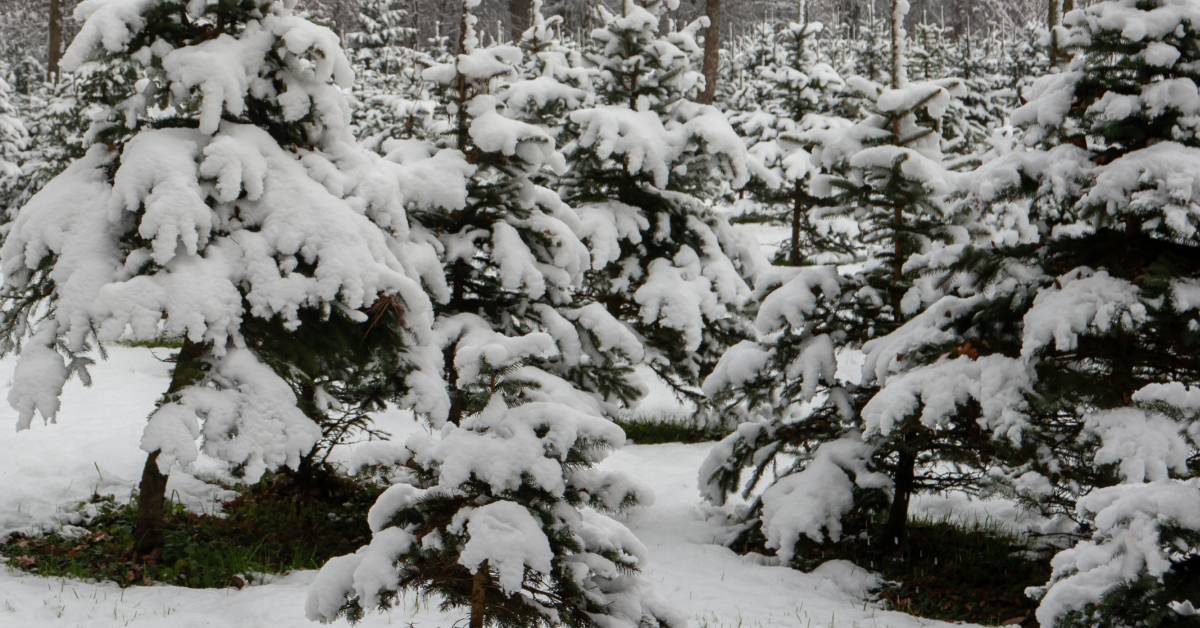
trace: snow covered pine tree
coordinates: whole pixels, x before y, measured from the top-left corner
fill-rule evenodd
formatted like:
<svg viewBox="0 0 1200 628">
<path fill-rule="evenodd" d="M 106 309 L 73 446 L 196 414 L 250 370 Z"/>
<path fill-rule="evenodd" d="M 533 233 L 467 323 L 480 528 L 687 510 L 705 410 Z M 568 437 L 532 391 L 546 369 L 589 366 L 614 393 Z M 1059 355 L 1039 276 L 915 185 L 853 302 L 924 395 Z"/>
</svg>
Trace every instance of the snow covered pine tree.
<svg viewBox="0 0 1200 628">
<path fill-rule="evenodd" d="M 907 83 L 904 72 L 904 17 L 908 3 L 898 0 L 893 11 L 893 80 L 888 88 L 856 76 L 846 83 L 861 93 L 873 113 L 850 127 L 815 131 L 812 161 L 822 172 L 811 180 L 811 194 L 828 199 L 828 207 L 813 209 L 818 220 L 841 216 L 860 229 L 856 236 L 866 248 L 866 260 L 845 268 L 812 266 L 774 269 L 756 286 L 761 302 L 755 325 L 759 338 L 733 346 L 723 357 L 703 386 L 725 412 L 744 419 L 738 430 L 713 449 L 700 471 L 702 491 L 708 501 L 724 505 L 728 495 L 741 489 L 748 496 L 757 494 L 744 518 L 736 543 L 760 540 L 788 561 L 796 557 L 796 544 L 806 539 L 816 543 L 840 540 L 847 526 L 856 534 L 866 532 L 883 510 L 889 511 L 881 531 L 874 534 L 882 551 L 891 551 L 904 540 L 910 495 L 931 483 L 917 473 L 918 461 L 951 459 L 952 451 L 912 422 L 878 426 L 864 409 L 878 385 L 871 368 L 860 371 L 839 361 L 902 325 L 923 304 L 929 287 L 905 262 L 963 235 L 954 225 L 946 197 L 954 188 L 954 174 L 943 168 L 938 122 L 950 103 L 957 81 Z M 757 487 L 780 460 L 787 461 L 759 495 Z M 748 482 L 741 477 L 745 468 L 753 469 Z"/>
<path fill-rule="evenodd" d="M 691 101 L 703 83 L 695 64 L 701 52 L 694 35 L 705 24 L 703 18 L 680 30 L 659 34 L 666 11 L 678 7 L 678 0 L 623 1 L 620 13 L 597 5 L 602 26 L 592 32 L 595 48 L 588 57 L 598 68 L 596 94 L 598 105 L 571 113 L 564 198 L 577 208 L 585 223 L 585 237 L 594 255 L 587 283 L 588 294 L 637 331 L 647 348 L 646 363 L 677 391 L 698 398 L 696 387 L 732 340 L 745 333 L 736 314 L 751 294 L 746 279 L 754 274 L 759 255 L 754 244 L 745 243 L 707 203 L 725 185 L 740 187 L 747 183 L 756 164 L 720 110 Z"/>
<path fill-rule="evenodd" d="M 140 444 L 148 455 L 140 489 L 136 549 L 145 556 L 161 548 L 165 486 L 171 466 L 197 460 L 199 448 L 251 482 L 273 467 L 298 467 L 323 437 L 322 422 L 338 395 L 330 388 L 364 363 L 362 356 L 348 356 L 374 323 L 387 331 L 364 344 L 379 347 L 381 378 L 429 380 L 405 363 L 405 346 L 431 345 L 432 312 L 428 297 L 390 248 L 409 236 L 402 201 L 381 160 L 354 147 L 342 90 L 352 76 L 335 34 L 293 14 L 291 0 L 208 3 L 167 0 L 84 0 L 74 13 L 83 26 L 63 61 L 69 70 L 91 61 L 135 72 L 135 80 L 114 82 L 87 137 L 95 139 L 85 155 L 51 181 L 18 212 L 1 253 L 4 277 L 3 350 L 21 352 L 8 399 L 19 412 L 18 429 L 28 428 L 36 413 L 51 421 L 56 416 L 63 385 L 72 374 L 87 380 L 88 353 L 99 343 L 121 339 L 152 340 L 164 335 L 183 339 L 168 390 L 149 419 Z M 428 385 L 421 390 L 434 396 L 445 393 Z"/>
<path fill-rule="evenodd" d="M 445 163 L 468 176 L 461 202 L 438 211 L 414 212 L 414 230 L 440 250 L 446 274 L 432 290 L 451 401 L 448 411 L 430 418 L 436 432 L 412 437 L 402 446 L 372 453 L 370 463 L 399 470 L 399 481 L 381 496 L 369 514 L 372 542 L 354 554 L 329 561 L 311 587 L 306 610 L 310 618 L 329 622 L 343 615 L 355 620 L 374 608 L 395 606 L 401 593 L 437 594 L 444 609 L 468 608 L 471 627 L 495 626 L 652 627 L 685 625 L 653 598 L 637 572 L 647 559 L 645 549 L 627 528 L 605 514 L 646 502 L 650 495 L 623 476 L 591 468 L 625 440 L 622 430 L 604 416 L 635 392 L 628 364 L 643 354 L 636 336 L 598 304 L 580 304 L 575 295 L 591 260 L 579 236 L 580 220 L 555 192 L 534 182 L 545 168 L 561 170 L 564 161 L 548 131 L 519 119 L 530 99 L 544 103 L 578 92 L 552 81 L 516 81 L 522 50 L 511 45 L 479 46 L 472 10 L 480 0 L 463 0 L 462 52 L 451 62 L 425 70 L 451 121 Z"/>
<path fill-rule="evenodd" d="M 754 177 L 749 188 L 753 205 L 741 209 L 781 219 L 791 225 L 791 237 L 782 255 L 790 265 L 812 262 L 813 257 L 829 262 L 828 256 L 845 259 L 853 256 L 857 246 L 848 236 L 848 230 L 830 222 L 813 223 L 813 209 L 824 202 L 811 194 L 811 180 L 820 170 L 813 165 L 811 150 L 830 129 L 850 127 L 850 122 L 840 117 L 848 102 L 857 104 L 856 94 L 844 89 L 844 81 L 831 66 L 818 60 L 813 48 L 814 41 L 824 28 L 821 23 L 789 24 L 776 32 L 766 31 L 759 40 L 749 42 L 748 60 L 755 65 L 754 75 L 733 97 L 738 110 L 731 114 L 731 120 L 740 135 L 746 139 L 750 153 L 772 172 L 770 177 Z"/>
<path fill-rule="evenodd" d="M 1029 92 L 1033 99 L 1012 117 L 1024 130 L 1025 147 L 984 166 L 973 177 L 973 193 L 985 206 L 995 231 L 984 241 L 910 261 L 910 268 L 941 277 L 946 296 L 867 350 L 882 389 L 866 409 L 880 429 L 916 421 L 932 432 L 977 429 L 1002 453 L 992 471 L 1005 471 L 1012 488 L 1032 506 L 1074 520 L 1085 539 L 1054 557 L 1052 580 L 1041 591 L 1037 619 L 1042 626 L 1193 626 L 1200 603 L 1200 363 L 1195 349 L 1200 341 L 1200 183 L 1200 100 L 1196 69 L 1200 63 L 1200 4 L 1190 0 L 1108 0 L 1068 14 L 1059 35 L 1073 59 L 1064 71 L 1040 78 Z"/>
</svg>

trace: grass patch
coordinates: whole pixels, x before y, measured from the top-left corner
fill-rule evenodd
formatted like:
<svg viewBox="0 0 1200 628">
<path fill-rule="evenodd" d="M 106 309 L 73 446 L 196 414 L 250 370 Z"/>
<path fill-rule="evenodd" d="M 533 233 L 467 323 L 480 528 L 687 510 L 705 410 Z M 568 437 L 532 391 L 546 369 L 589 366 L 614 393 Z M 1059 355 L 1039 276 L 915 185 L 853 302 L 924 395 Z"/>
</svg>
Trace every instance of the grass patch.
<svg viewBox="0 0 1200 628">
<path fill-rule="evenodd" d="M 988 625 L 1013 624 L 1036 626 L 1033 616 L 1037 603 L 1025 595 L 1025 588 L 1044 584 L 1050 577 L 1049 556 L 1036 556 L 1025 539 L 992 522 L 968 524 L 918 518 L 909 522 L 907 543 L 901 551 L 889 556 L 862 539 L 843 539 L 840 543 L 803 547 L 803 568 L 811 568 L 827 560 L 844 559 L 881 574 L 887 583 L 878 596 L 888 608 L 921 617 L 950 621 L 963 621 Z"/>
<path fill-rule="evenodd" d="M 731 430 L 717 426 L 701 425 L 690 417 L 680 416 L 667 416 L 665 417 L 634 417 L 617 419 L 616 423 L 624 430 L 627 437 L 632 443 L 646 445 L 652 444 L 683 443 L 688 444 L 706 442 L 723 439 Z"/>
<path fill-rule="evenodd" d="M 779 211 L 768 211 L 752 210 L 732 216 L 730 220 L 732 224 L 767 224 L 779 226 L 789 226 L 790 224 L 785 216 Z"/>
<path fill-rule="evenodd" d="M 190 513 L 173 503 L 168 512 L 165 545 L 161 556 L 143 559 L 132 552 L 136 503 L 119 504 L 110 497 L 93 498 L 97 513 L 87 524 L 88 535 L 74 537 L 52 534 L 34 537 L 15 536 L 0 545 L 0 557 L 12 567 L 39 575 L 115 582 L 123 586 L 160 583 L 199 588 L 242 587 L 256 574 L 319 568 L 331 557 L 352 552 L 371 539 L 364 516 L 380 492 L 378 488 L 331 475 L 303 483 L 288 473 L 270 476 L 224 505 L 224 516 Z"/>
<path fill-rule="evenodd" d="M 893 583 L 880 594 L 892 608 L 915 615 L 937 619 L 967 621 L 992 625 L 1012 623 L 1034 626 L 1033 614 L 1038 603 L 1025 595 L 1026 588 L 1045 584 L 1050 576 L 1049 558 L 1031 552 L 1027 541 L 998 526 L 984 522 L 966 526 L 945 521 L 918 520 L 910 523 L 908 546 L 895 558 L 881 561 L 884 578 Z"/>
<path fill-rule="evenodd" d="M 170 349 L 181 349 L 183 345 L 183 339 L 172 337 L 163 337 L 150 340 L 121 340 L 114 343 L 120 346 L 135 348 Z"/>
</svg>

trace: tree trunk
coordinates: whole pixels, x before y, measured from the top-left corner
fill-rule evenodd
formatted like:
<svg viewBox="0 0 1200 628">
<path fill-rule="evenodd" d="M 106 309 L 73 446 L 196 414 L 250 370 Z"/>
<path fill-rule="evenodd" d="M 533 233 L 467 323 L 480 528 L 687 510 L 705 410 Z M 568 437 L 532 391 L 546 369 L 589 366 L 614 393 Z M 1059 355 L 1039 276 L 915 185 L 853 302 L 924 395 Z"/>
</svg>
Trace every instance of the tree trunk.
<svg viewBox="0 0 1200 628">
<path fill-rule="evenodd" d="M 1057 66 L 1060 55 L 1058 40 L 1055 30 L 1060 21 L 1062 4 L 1062 0 L 1048 0 L 1047 5 L 1047 24 L 1050 36 L 1049 59 L 1051 66 Z"/>
<path fill-rule="evenodd" d="M 145 463 L 139 487 L 138 513 L 134 533 L 134 549 L 137 556 L 148 556 L 161 553 L 164 542 L 166 489 L 168 476 L 160 471 L 157 462 L 159 454 L 157 450 L 149 454 Z"/>
<path fill-rule="evenodd" d="M 894 496 L 884 530 L 884 551 L 891 554 L 902 546 L 906 530 L 909 503 L 914 484 L 915 456 L 906 446 L 902 446 L 894 475 Z M 904 206 L 898 202 L 893 207 L 893 233 L 892 283 L 890 292 L 893 322 L 898 326 L 902 323 L 903 267 L 906 252 L 901 235 L 905 227 Z M 906 44 L 901 26 L 896 17 L 896 0 L 891 0 L 892 13 L 891 54 L 891 86 L 898 89 L 905 86 L 904 57 L 903 52 Z M 902 139 L 901 117 L 895 116 L 891 124 L 892 142 L 899 143 Z"/>
<path fill-rule="evenodd" d="M 891 87 L 897 89 L 905 85 L 905 65 L 904 50 L 907 43 L 904 39 L 902 28 L 903 24 L 897 23 L 896 14 L 898 0 L 891 0 L 891 72 Z"/>
<path fill-rule="evenodd" d="M 720 60 L 720 44 L 721 4 L 720 0 L 706 0 L 706 14 L 709 20 L 709 27 L 705 30 L 704 41 L 703 74 L 705 81 L 705 88 L 700 97 L 700 103 L 711 104 L 715 101 L 718 80 Z"/>
<path fill-rule="evenodd" d="M 63 25 L 61 0 L 50 0 L 49 5 L 47 79 L 56 82 L 60 74 L 60 65 L 63 49 Z"/>
<path fill-rule="evenodd" d="M 884 528 L 884 536 L 882 540 L 885 553 L 894 553 L 903 547 L 905 540 L 910 499 L 913 492 L 915 481 L 915 469 L 916 457 L 907 450 L 901 450 L 894 475 L 894 495 L 887 521 Z"/>
<path fill-rule="evenodd" d="M 802 222 L 804 221 L 806 208 L 804 186 L 802 182 L 796 182 L 793 192 L 793 212 L 791 230 L 791 237 L 792 237 L 790 250 L 789 263 L 795 266 L 799 266 L 802 258 L 801 246 L 800 242 Z"/>
<path fill-rule="evenodd" d="M 531 26 L 531 0 L 509 0 L 510 26 L 512 42 L 519 42 L 525 31 Z"/>
<path fill-rule="evenodd" d="M 478 567 L 472 579 L 470 628 L 484 628 L 485 624 L 486 608 L 486 589 L 488 581 L 488 561 L 483 561 Z"/>
<path fill-rule="evenodd" d="M 457 114 L 456 146 L 461 151 L 466 152 L 469 140 L 468 132 L 469 128 L 469 123 L 467 111 L 468 89 L 466 78 L 459 66 L 460 61 L 456 60 L 455 65 L 456 76 Z M 458 40 L 458 54 L 463 55 L 467 54 L 470 7 L 467 0 L 463 0 L 460 18 L 460 26 Z"/>
<path fill-rule="evenodd" d="M 159 450 L 148 453 L 139 488 L 138 512 L 134 530 L 134 549 L 137 556 L 148 556 L 161 553 L 164 541 L 166 491 L 168 476 L 158 468 Z M 161 403 L 169 402 L 175 394 L 200 379 L 204 371 L 203 359 L 207 352 L 206 345 L 186 341 L 177 356 L 170 384 Z"/>
</svg>

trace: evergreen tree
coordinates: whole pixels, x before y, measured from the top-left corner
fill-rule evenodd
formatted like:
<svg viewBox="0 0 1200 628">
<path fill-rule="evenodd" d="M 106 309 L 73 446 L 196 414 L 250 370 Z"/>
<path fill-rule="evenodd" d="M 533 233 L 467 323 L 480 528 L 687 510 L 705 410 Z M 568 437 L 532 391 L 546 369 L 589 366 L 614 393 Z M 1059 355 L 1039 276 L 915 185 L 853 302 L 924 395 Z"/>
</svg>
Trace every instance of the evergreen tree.
<svg viewBox="0 0 1200 628">
<path fill-rule="evenodd" d="M 411 22 L 404 0 L 359 0 L 357 20 L 358 28 L 347 36 L 349 46 L 354 50 L 356 59 L 365 66 L 386 74 L 397 70 L 397 61 L 393 56 L 394 51 L 402 48 L 411 47 L 415 44 L 415 30 L 409 26 Z"/>
<path fill-rule="evenodd" d="M 889 22 L 885 17 L 877 14 L 875 3 L 869 3 L 867 14 L 856 23 L 847 24 L 846 67 L 838 67 L 839 71 L 845 76 L 861 76 L 875 82 L 886 82 L 890 68 L 888 26 Z"/>
<path fill-rule="evenodd" d="M 5 73 L 0 70 L 0 216 L 7 215 L 10 206 L 15 204 L 21 171 L 20 167 L 28 139 L 28 134 L 24 124 L 18 116 L 11 91 L 3 77 Z"/>
<path fill-rule="evenodd" d="M 464 0 L 462 51 L 452 62 L 431 67 L 425 73 L 450 120 L 443 160 L 466 176 L 460 202 L 413 214 L 420 234 L 436 244 L 445 273 L 429 286 L 436 297 L 436 329 L 444 350 L 444 374 L 452 397 L 447 417 L 430 417 L 437 433 L 413 437 L 386 462 L 403 471 L 401 481 L 384 493 L 369 513 L 373 542 L 356 554 L 331 560 L 313 585 L 306 610 L 310 618 L 330 621 L 342 614 L 354 620 L 370 609 L 395 605 L 398 593 L 439 594 L 444 609 L 469 608 L 470 626 L 683 626 L 683 622 L 650 597 L 637 573 L 646 560 L 645 550 L 627 529 L 606 514 L 635 506 L 650 496 L 627 478 L 592 467 L 625 441 L 623 432 L 606 417 L 641 393 L 628 366 L 643 354 L 637 338 L 601 306 L 576 297 L 590 258 L 578 234 L 581 221 L 554 191 L 536 183 L 543 169 L 564 167 L 550 131 L 518 119 L 529 110 L 504 105 L 525 102 L 526 86 L 518 75 L 522 50 L 510 45 L 479 46 L 472 11 L 479 0 Z M 571 91 L 542 84 L 543 103 Z"/>
<path fill-rule="evenodd" d="M 637 331 L 647 349 L 646 363 L 679 392 L 689 395 L 731 339 L 742 333 L 737 313 L 750 292 L 745 279 L 754 273 L 758 253 L 738 239 L 726 221 L 705 201 L 720 193 L 724 184 L 740 187 L 748 182 L 753 164 L 742 141 L 719 110 L 691 101 L 702 81 L 695 65 L 701 51 L 694 38 L 703 21 L 659 35 L 663 17 L 678 1 L 654 1 L 642 4 L 626 0 L 619 13 L 598 6 L 600 27 L 592 33 L 595 47 L 588 57 L 597 68 L 596 106 L 572 113 L 565 195 L 583 217 L 586 238 L 593 252 L 593 266 L 587 281 L 587 294 Z"/>
<path fill-rule="evenodd" d="M 820 23 L 797 24 L 793 22 L 770 37 L 770 47 L 780 49 L 778 54 L 769 55 L 772 61 L 754 70 L 759 78 L 751 83 L 746 96 L 739 98 L 749 109 L 731 114 L 732 124 L 747 141 L 749 150 L 770 172 L 768 177 L 754 177 L 748 189 L 752 198 L 749 210 L 791 226 L 791 237 L 779 253 L 792 266 L 814 258 L 853 259 L 857 248 L 840 225 L 830 222 L 812 223 L 812 211 L 823 202 L 809 193 L 810 178 L 816 173 L 811 152 L 824 132 L 847 127 L 851 124 L 840 116 L 855 108 L 857 101 L 845 88 L 844 81 L 830 65 L 819 61 L 813 49 L 813 42 L 824 28 Z M 755 54 L 752 58 L 769 57 Z"/>
<path fill-rule="evenodd" d="M 519 70 L 520 79 L 506 84 L 502 98 L 510 110 L 523 121 L 537 125 L 552 132 L 557 142 L 562 142 L 565 126 L 571 113 L 590 103 L 594 70 L 586 66 L 581 51 L 561 39 L 562 17 L 556 16 L 548 17 L 543 13 L 543 0 L 533 0 L 530 7 L 531 23 L 529 29 L 524 32 L 519 42 L 523 55 Z"/>
<path fill-rule="evenodd" d="M 931 462 L 975 462 L 955 438 L 938 439 L 914 423 L 879 426 L 869 402 L 879 386 L 872 371 L 838 367 L 839 360 L 903 325 L 926 299 L 927 285 L 906 266 L 911 257 L 933 251 L 959 236 L 947 197 L 953 189 L 953 176 L 941 163 L 939 121 L 949 104 L 955 84 L 907 83 L 904 73 L 904 33 L 902 22 L 907 3 L 895 3 L 892 86 L 884 87 L 857 77 L 849 83 L 861 91 L 872 113 L 849 128 L 827 131 L 812 155 L 823 172 L 810 183 L 810 194 L 827 198 L 828 206 L 813 212 L 819 218 L 838 216 L 857 226 L 867 259 L 843 272 L 828 265 L 778 269 L 758 283 L 761 302 L 755 324 L 758 339 L 742 342 L 725 354 L 704 387 L 725 413 L 741 417 L 743 424 L 711 452 L 700 473 L 705 498 L 719 505 L 740 488 L 752 499 L 740 536 L 740 542 L 763 541 L 788 561 L 796 557 L 796 544 L 804 540 L 837 542 L 844 534 L 872 532 L 884 552 L 903 542 L 910 496 L 918 490 L 939 488 L 944 476 L 926 466 Z M 752 469 L 747 483 L 742 476 L 746 468 Z M 882 521 L 882 531 L 869 529 Z M 775 478 L 767 474 L 779 465 Z"/>
<path fill-rule="evenodd" d="M 867 360 L 883 387 L 872 403 L 887 426 L 916 422 L 938 434 L 972 427 L 990 438 L 978 446 L 997 452 L 996 471 L 1029 506 L 1075 520 L 1084 540 L 1054 557 L 1052 580 L 1043 591 L 1037 617 L 1042 626 L 1187 626 L 1200 600 L 1195 587 L 1200 543 L 1200 429 L 1196 302 L 1199 191 L 1190 174 L 1200 167 L 1197 123 L 1200 106 L 1196 69 L 1200 46 L 1200 7 L 1181 0 L 1109 0 L 1067 14 L 1060 35 L 1073 60 L 1064 71 L 1043 77 L 1030 89 L 1031 102 L 1014 113 L 1026 146 L 985 165 L 972 179 L 994 230 L 987 239 L 910 263 L 940 279 L 941 300 L 868 350 Z"/>
<path fill-rule="evenodd" d="M 446 405 L 436 375 L 419 371 L 432 331 L 429 299 L 392 249 L 408 240 L 407 220 L 388 165 L 354 148 L 343 90 L 352 72 L 334 34 L 292 14 L 290 1 L 276 0 L 219 4 L 90 0 L 75 11 L 83 26 L 63 60 L 68 71 L 93 63 L 103 69 L 96 97 L 86 153 L 42 188 L 17 212 L 0 256 L 4 270 L 3 351 L 20 353 L 9 400 L 19 412 L 19 428 L 29 428 L 35 414 L 55 418 L 63 385 L 73 374 L 87 379 L 88 351 L 116 339 L 152 340 L 163 335 L 183 338 L 168 389 L 150 418 L 140 444 L 148 454 L 139 493 L 136 551 L 153 555 L 161 549 L 166 479 L 173 464 L 195 461 L 201 451 L 230 465 L 231 472 L 251 482 L 273 467 L 300 467 L 342 421 L 325 422 L 337 401 L 363 401 L 344 387 L 363 384 L 351 374 L 367 371 L 380 387 L 399 380 L 421 398 L 418 406 Z"/>
<path fill-rule="evenodd" d="M 912 41 L 912 50 L 909 56 L 909 72 L 914 80 L 922 81 L 937 80 L 947 77 L 950 64 L 950 56 L 952 49 L 951 38 L 952 32 L 942 25 L 924 20 L 916 26 Z"/>
<path fill-rule="evenodd" d="M 75 160 L 82 158 L 95 139 L 90 134 L 103 132 L 112 126 L 109 121 L 113 113 L 106 104 L 134 79 L 127 66 L 121 71 L 115 61 L 83 63 L 71 73 L 52 83 L 41 83 L 24 98 L 29 138 L 19 177 L 13 180 L 11 208 L 13 213 Z M 5 216 L 4 223 L 8 222 L 11 216 Z"/>
</svg>

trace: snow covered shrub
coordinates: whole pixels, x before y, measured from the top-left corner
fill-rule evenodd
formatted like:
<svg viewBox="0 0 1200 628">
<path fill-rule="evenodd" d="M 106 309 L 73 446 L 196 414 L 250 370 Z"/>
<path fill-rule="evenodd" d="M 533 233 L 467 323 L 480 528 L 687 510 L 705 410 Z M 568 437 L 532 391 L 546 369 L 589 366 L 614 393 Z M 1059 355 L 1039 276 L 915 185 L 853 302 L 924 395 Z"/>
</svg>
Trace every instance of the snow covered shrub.
<svg viewBox="0 0 1200 628">
<path fill-rule="evenodd" d="M 43 187 L 16 215 L 1 253 L 4 277 L 3 350 L 20 352 L 9 400 L 19 413 L 18 429 L 28 428 L 36 414 L 54 420 L 65 381 L 74 374 L 87 379 L 88 352 L 107 340 L 150 340 L 165 334 L 184 338 L 168 391 L 150 418 L 140 445 L 149 454 L 142 481 L 138 551 L 151 552 L 161 543 L 161 511 L 167 471 L 206 452 L 251 482 L 273 467 L 298 467 L 323 437 L 322 420 L 341 401 L 338 386 L 365 367 L 351 350 L 366 342 L 384 366 L 379 385 L 398 379 L 430 397 L 445 396 L 419 372 L 420 347 L 432 337 L 430 302 L 397 253 L 410 236 L 393 166 L 356 149 L 349 131 L 347 105 L 341 90 L 353 77 L 335 34 L 292 14 L 290 0 L 208 3 L 167 0 L 85 0 L 74 13 L 83 26 L 64 58 L 68 71 L 94 62 L 111 69 L 100 110 L 94 117 L 86 153 Z M 382 335 L 364 339 L 375 323 L 400 343 L 384 343 Z M 286 341 L 300 334 L 331 339 L 318 345 Z"/>
<path fill-rule="evenodd" d="M 880 430 L 908 422 L 936 434 L 970 429 L 981 449 L 995 451 L 994 474 L 1032 506 L 1074 521 L 1086 539 L 1057 556 L 1037 614 L 1042 626 L 1182 625 L 1194 621 L 1200 530 L 1196 483 L 1200 458 L 1198 319 L 1200 191 L 1193 178 L 1200 165 L 1200 97 L 1195 69 L 1200 58 L 1200 5 L 1182 0 L 1109 0 L 1068 14 L 1062 36 L 1075 58 L 1063 72 L 1041 77 L 1029 92 L 1032 100 L 1013 115 L 1024 132 L 1024 147 L 996 159 L 972 175 L 973 196 L 983 203 L 992 232 L 969 246 L 953 246 L 909 261 L 908 268 L 927 273 L 943 296 L 895 332 L 867 346 L 867 362 L 882 388 L 865 409 Z"/>
<path fill-rule="evenodd" d="M 818 218 L 838 217 L 855 226 L 867 259 L 848 268 L 802 267 L 777 269 L 758 283 L 757 339 L 738 344 L 725 354 L 703 386 L 725 412 L 745 421 L 737 431 L 712 450 L 700 473 L 704 497 L 722 505 L 728 494 L 743 489 L 748 496 L 756 495 L 745 517 L 744 535 L 761 535 L 767 546 L 786 558 L 794 556 L 794 546 L 803 536 L 816 542 L 837 541 L 843 533 L 842 519 L 853 513 L 862 533 L 891 493 L 890 513 L 882 533 L 875 533 L 885 549 L 902 542 L 910 497 L 914 491 L 939 488 L 943 475 L 922 470 L 931 462 L 969 462 L 977 453 L 959 441 L 968 435 L 939 438 L 918 423 L 893 416 L 891 407 L 869 404 L 880 382 L 871 362 L 860 371 L 838 362 L 905 324 L 924 302 L 927 285 L 907 265 L 910 258 L 933 251 L 962 235 L 946 199 L 954 188 L 954 176 L 943 167 L 938 122 L 948 106 L 956 82 L 906 83 L 903 71 L 903 11 L 895 16 L 899 63 L 889 88 L 855 77 L 849 84 L 863 94 L 873 113 L 850 127 L 823 129 L 810 159 L 822 171 L 810 184 L 811 195 L 827 198 L 827 207 L 814 211 Z M 748 483 L 741 477 L 745 468 L 752 469 Z M 756 490 L 763 481 L 769 485 L 760 495 Z"/>
<path fill-rule="evenodd" d="M 584 235 L 593 253 L 586 293 L 635 329 L 647 348 L 646 363 L 680 392 L 691 392 L 729 343 L 743 332 L 738 314 L 750 291 L 745 279 L 754 273 L 758 257 L 753 245 L 743 243 L 706 201 L 727 186 L 740 187 L 748 183 L 755 164 L 720 110 L 691 101 L 703 81 L 695 63 L 700 52 L 694 36 L 704 20 L 659 35 L 663 17 L 679 0 L 640 2 L 625 0 L 618 13 L 598 5 L 601 27 L 592 32 L 594 48 L 588 57 L 598 68 L 595 92 L 598 105 L 571 113 L 568 131 L 571 141 L 566 150 L 570 168 L 564 183 L 564 196 L 582 216 Z"/>
<path fill-rule="evenodd" d="M 467 180 L 443 180 L 463 191 L 457 202 L 413 212 L 414 233 L 437 249 L 444 273 L 423 276 L 435 298 L 435 330 L 444 352 L 444 379 L 449 383 L 450 403 L 440 414 L 426 413 L 435 429 L 371 460 L 394 468 L 399 481 L 382 495 L 368 515 L 373 541 L 358 552 L 329 562 L 311 588 L 306 610 L 312 620 L 330 621 L 396 605 L 402 593 L 437 594 L 445 609 L 468 607 L 472 626 L 610 626 L 615 627 L 682 626 L 684 622 L 652 598 L 638 573 L 647 554 L 635 537 L 608 514 L 648 501 L 650 495 L 622 475 L 596 471 L 592 466 L 625 441 L 624 433 L 607 417 L 642 393 L 629 368 L 644 352 L 636 336 L 602 306 L 577 295 L 591 258 L 580 236 L 585 224 L 553 191 L 536 182 L 546 169 L 562 171 L 563 161 L 550 131 L 521 119 L 529 113 L 525 93 L 542 102 L 574 94 L 568 87 L 519 79 L 522 51 L 513 46 L 480 47 L 474 29 L 476 0 L 464 0 L 463 52 L 448 63 L 431 66 L 425 73 L 453 132 L 442 139 L 448 146 L 439 153 L 443 169 L 457 169 Z"/>
</svg>

